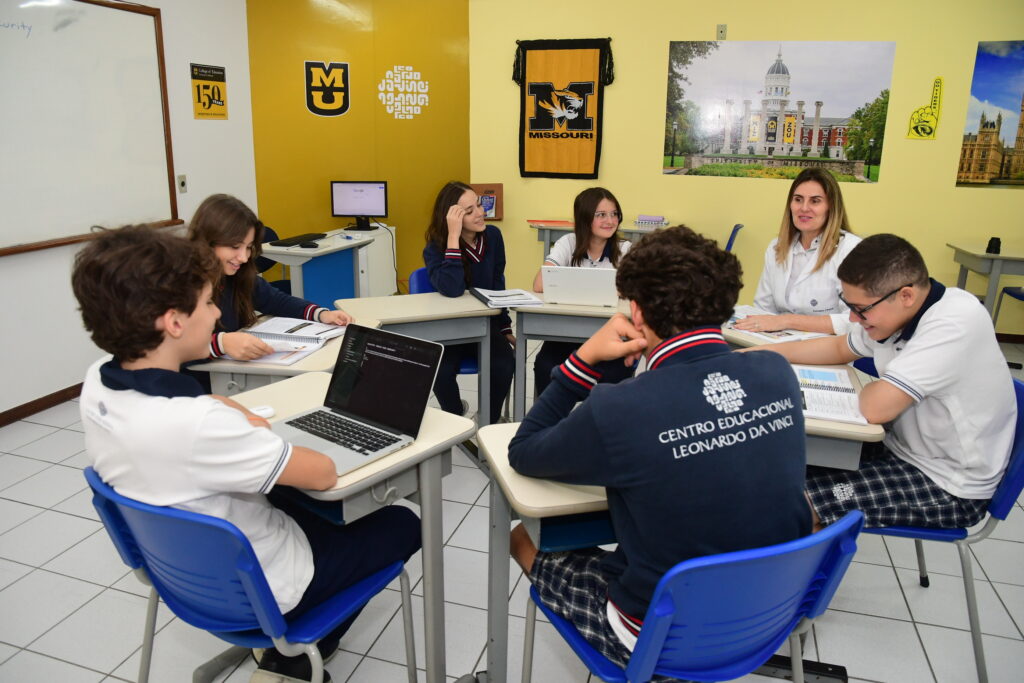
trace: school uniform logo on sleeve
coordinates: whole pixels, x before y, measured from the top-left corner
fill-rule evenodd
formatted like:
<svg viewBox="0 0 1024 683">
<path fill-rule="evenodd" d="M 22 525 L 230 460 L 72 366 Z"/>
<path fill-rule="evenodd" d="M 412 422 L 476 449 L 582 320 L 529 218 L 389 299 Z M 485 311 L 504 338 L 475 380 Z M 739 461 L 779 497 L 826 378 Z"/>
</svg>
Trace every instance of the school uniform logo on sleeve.
<svg viewBox="0 0 1024 683">
<path fill-rule="evenodd" d="M 737 380 L 732 380 L 729 376 L 719 372 L 715 372 L 708 375 L 703 382 L 703 394 L 708 402 L 721 412 L 730 413 L 738 411 L 743 405 L 743 400 L 747 395 Z"/>
<path fill-rule="evenodd" d="M 305 61 L 305 81 L 306 103 L 308 110 L 315 115 L 324 116 L 338 116 L 346 113 L 349 108 L 349 63 Z"/>
</svg>

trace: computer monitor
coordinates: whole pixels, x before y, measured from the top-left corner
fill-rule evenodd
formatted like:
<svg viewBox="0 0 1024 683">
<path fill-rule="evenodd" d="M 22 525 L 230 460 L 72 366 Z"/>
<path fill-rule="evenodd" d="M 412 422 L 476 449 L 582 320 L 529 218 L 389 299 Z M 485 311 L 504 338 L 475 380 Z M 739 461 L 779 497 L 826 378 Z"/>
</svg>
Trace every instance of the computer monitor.
<svg viewBox="0 0 1024 683">
<path fill-rule="evenodd" d="M 369 218 L 378 218 L 387 216 L 387 181 L 331 181 L 331 194 L 332 216 L 336 217 L 343 216 L 356 218 L 355 230 L 370 230 Z"/>
</svg>

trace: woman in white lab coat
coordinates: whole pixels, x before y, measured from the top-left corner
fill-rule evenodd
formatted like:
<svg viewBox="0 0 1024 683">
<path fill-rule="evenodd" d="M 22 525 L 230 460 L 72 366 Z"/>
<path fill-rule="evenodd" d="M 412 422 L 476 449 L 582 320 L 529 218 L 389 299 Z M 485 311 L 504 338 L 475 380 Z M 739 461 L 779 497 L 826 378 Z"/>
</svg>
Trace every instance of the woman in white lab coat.
<svg viewBox="0 0 1024 683">
<path fill-rule="evenodd" d="M 779 235 L 766 250 L 764 266 L 753 304 L 770 315 L 750 315 L 734 324 L 740 330 L 763 332 L 791 329 L 832 334 L 844 334 L 849 328 L 848 309 L 839 298 L 841 291 L 837 270 L 843 259 L 862 240 L 851 232 L 838 183 L 828 171 L 808 167 L 799 174 L 790 187 Z"/>
</svg>

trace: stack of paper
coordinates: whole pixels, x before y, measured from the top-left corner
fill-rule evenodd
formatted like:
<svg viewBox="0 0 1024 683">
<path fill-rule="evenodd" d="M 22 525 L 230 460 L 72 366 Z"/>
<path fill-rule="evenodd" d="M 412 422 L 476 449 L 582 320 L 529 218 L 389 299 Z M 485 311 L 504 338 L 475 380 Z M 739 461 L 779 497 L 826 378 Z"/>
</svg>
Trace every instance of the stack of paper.
<svg viewBox="0 0 1024 683">
<path fill-rule="evenodd" d="M 806 417 L 841 421 L 859 424 L 868 424 L 859 409 L 859 398 L 847 371 L 818 366 L 792 365 L 793 369 L 799 381 L 803 403 L 803 410 Z"/>
<path fill-rule="evenodd" d="M 534 295 L 521 289 L 497 290 L 490 290 L 471 287 L 470 292 L 477 298 L 491 308 L 506 308 L 536 305 L 543 305 L 543 301 Z"/>
</svg>

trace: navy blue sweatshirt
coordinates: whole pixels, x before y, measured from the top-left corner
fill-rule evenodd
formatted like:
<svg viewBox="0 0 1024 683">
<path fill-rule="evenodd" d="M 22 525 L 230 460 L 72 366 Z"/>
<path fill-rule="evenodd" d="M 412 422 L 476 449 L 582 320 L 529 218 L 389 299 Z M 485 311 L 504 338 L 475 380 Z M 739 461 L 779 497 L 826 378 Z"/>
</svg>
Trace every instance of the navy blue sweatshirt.
<svg viewBox="0 0 1024 683">
<path fill-rule="evenodd" d="M 575 353 L 552 373 L 553 380 L 530 411 L 509 447 L 510 465 L 521 474 L 575 484 L 605 486 L 618 547 L 601 565 L 609 583 L 609 597 L 620 612 L 642 620 L 657 582 L 668 569 L 685 559 L 785 542 L 811 533 L 811 516 L 803 493 L 805 476 L 805 433 L 798 382 L 788 362 L 778 353 L 731 353 L 718 328 L 699 328 L 664 341 L 650 352 L 647 372 L 618 384 L 597 384 L 601 368 L 587 365 Z"/>
<path fill-rule="evenodd" d="M 467 248 L 466 255 L 470 262 L 470 286 L 484 289 L 497 290 L 505 290 L 505 281 L 504 272 L 506 260 L 503 240 L 500 230 L 492 225 L 487 225 L 484 231 L 478 235 L 477 242 L 474 248 Z M 466 287 L 463 265 L 463 255 L 461 249 L 448 249 L 442 252 L 434 243 L 428 242 L 423 251 L 423 258 L 431 283 L 438 292 L 447 297 L 459 297 L 465 293 Z M 502 310 L 499 315 L 491 319 L 491 327 L 492 333 L 508 334 L 512 332 L 510 316 L 506 310 Z"/>
</svg>

